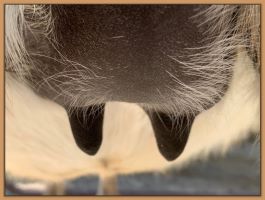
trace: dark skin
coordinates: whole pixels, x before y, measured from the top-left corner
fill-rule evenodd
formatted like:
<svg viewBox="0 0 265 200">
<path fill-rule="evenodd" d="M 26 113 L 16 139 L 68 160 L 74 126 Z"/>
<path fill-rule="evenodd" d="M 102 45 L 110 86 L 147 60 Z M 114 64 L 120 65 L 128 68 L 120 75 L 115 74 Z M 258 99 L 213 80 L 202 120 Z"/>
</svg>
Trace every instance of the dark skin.
<svg viewBox="0 0 265 200">
<path fill-rule="evenodd" d="M 68 114 L 71 127 L 74 137 L 76 143 L 81 150 L 90 155 L 95 155 L 99 149 L 102 141 L 102 134 L 104 111 L 104 104 L 103 104 L 96 107 L 79 108 L 75 108 L 73 112 L 72 113 L 68 111 Z"/>
<path fill-rule="evenodd" d="M 75 141 L 81 150 L 90 155 L 95 155 L 99 149 L 102 141 L 102 133 L 105 102 L 112 101 L 153 104 L 161 105 L 163 111 L 163 105 L 167 104 L 172 94 L 168 88 L 177 88 L 182 86 L 168 78 L 166 71 L 176 75 L 183 83 L 188 85 L 194 81 L 203 81 L 203 78 L 195 75 L 188 75 L 184 73 L 182 65 L 169 57 L 176 54 L 181 57 L 183 61 L 189 61 L 188 55 L 192 53 L 200 53 L 200 49 L 196 52 L 187 50 L 188 47 L 200 47 L 212 42 L 214 37 L 205 38 L 203 32 L 191 18 L 201 9 L 206 9 L 208 5 L 109 5 L 52 5 L 52 12 L 54 19 L 54 30 L 58 45 L 56 49 L 47 41 L 45 37 L 39 36 L 37 41 L 28 32 L 27 48 L 35 65 L 43 72 L 32 70 L 32 76 L 29 80 L 34 85 L 38 84 L 38 88 L 34 88 L 39 95 L 54 100 L 68 111 L 69 120 Z M 196 115 L 186 115 L 179 113 L 175 113 L 175 124 L 171 119 L 172 113 L 157 112 L 143 108 L 149 116 L 160 153 L 169 161 L 176 159 L 183 151 L 187 142 L 192 124 Z M 82 85 L 88 92 L 84 94 L 85 98 L 96 99 L 105 96 L 105 101 L 100 104 L 93 105 L 81 105 L 75 108 L 71 107 L 71 97 L 78 96 L 80 91 L 85 89 L 78 86 Z M 58 51 L 68 59 L 79 63 L 78 65 L 62 62 Z M 59 90 L 67 90 L 69 94 L 59 95 L 63 93 Z M 55 78 L 54 74 L 59 75 L 63 72 L 67 73 Z M 70 89 L 66 83 L 73 81 Z M 49 88 L 44 80 L 49 81 Z M 226 90 L 227 83 L 222 86 Z M 207 108 L 214 106 L 209 104 Z M 92 109 L 95 113 L 91 114 Z"/>
<path fill-rule="evenodd" d="M 166 159 L 169 161 L 175 160 L 178 156 L 180 156 L 184 149 L 188 140 L 189 135 L 192 123 L 195 117 L 196 116 L 188 116 L 184 115 L 176 117 L 172 121 L 170 114 L 161 112 L 153 112 L 147 111 L 147 113 L 151 121 L 155 135 L 156 140 L 158 148 L 160 152 L 164 157 Z"/>
</svg>

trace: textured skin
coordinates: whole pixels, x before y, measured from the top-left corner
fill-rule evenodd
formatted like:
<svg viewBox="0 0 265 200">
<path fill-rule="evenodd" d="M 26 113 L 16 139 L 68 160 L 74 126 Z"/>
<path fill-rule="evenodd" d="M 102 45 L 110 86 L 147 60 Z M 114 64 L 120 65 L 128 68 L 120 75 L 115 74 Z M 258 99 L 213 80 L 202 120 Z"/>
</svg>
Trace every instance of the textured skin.
<svg viewBox="0 0 265 200">
<path fill-rule="evenodd" d="M 213 34 L 205 34 L 208 26 L 198 26 L 203 20 L 203 16 L 197 16 L 195 21 L 191 18 L 204 9 L 209 8 L 209 5 L 52 5 L 51 10 L 54 21 L 53 26 L 53 33 L 56 38 L 56 43 L 49 43 L 47 37 L 40 34 L 34 37 L 34 31 L 27 30 L 26 47 L 33 61 L 32 76 L 27 77 L 35 92 L 44 97 L 54 101 L 69 110 L 68 114 L 72 132 L 76 143 L 82 150 L 90 155 L 95 155 L 101 144 L 104 109 L 101 104 L 115 101 L 120 102 L 140 103 L 144 110 L 148 113 L 155 135 L 159 150 L 167 160 L 175 160 L 185 148 L 194 118 L 202 110 L 208 109 L 220 100 L 226 90 L 232 72 L 230 68 L 224 67 L 219 70 L 212 70 L 217 66 L 207 63 L 217 59 L 223 60 L 222 55 L 201 59 L 204 67 L 194 61 L 194 71 L 185 65 L 190 59 L 192 55 L 201 53 L 203 47 L 209 47 L 222 30 L 218 30 Z M 94 116 L 89 114 L 92 109 L 103 110 Z M 218 76 L 225 77 L 218 81 L 213 77 Z M 226 60 L 232 59 L 226 54 Z M 207 72 L 207 65 L 211 66 Z M 204 56 L 198 54 L 198 58 Z M 66 59 L 62 60 L 61 55 Z M 164 107 L 169 107 L 168 111 Z"/>
<path fill-rule="evenodd" d="M 91 157 L 84 153 L 76 146 L 65 109 L 52 101 L 39 97 L 28 87 L 15 80 L 10 73 L 6 73 L 6 152 L 6 172 L 14 176 L 23 177 L 57 182 L 87 174 L 97 174 L 101 176 L 156 170 L 160 171 L 169 167 L 182 167 L 192 159 L 205 157 L 211 152 L 223 152 L 235 142 L 242 140 L 252 132 L 258 132 L 260 124 L 260 98 L 259 91 L 260 77 L 253 67 L 253 64 L 245 51 L 239 51 L 236 62 L 233 68 L 234 73 L 228 89 L 221 101 L 207 111 L 201 113 L 195 118 L 186 147 L 180 157 L 172 162 L 167 162 L 160 154 L 157 148 L 151 123 L 146 113 L 136 104 L 116 102 L 111 102 L 106 104 L 104 120 L 102 145 L 96 156 Z"/>
<path fill-rule="evenodd" d="M 33 77 L 29 77 L 29 81 L 33 80 L 33 84 L 40 83 L 44 80 L 49 84 L 43 83 L 36 91 L 41 95 L 56 101 L 61 105 L 69 106 L 72 100 L 68 95 L 62 94 L 61 90 L 65 90 L 73 95 L 96 103 L 100 100 L 107 101 L 116 101 L 136 103 L 158 104 L 162 107 L 172 102 L 175 94 L 170 88 L 182 88 L 183 86 L 172 79 L 168 73 L 174 74 L 184 84 L 190 85 L 194 82 L 204 81 L 205 77 L 185 72 L 186 66 L 175 60 L 177 58 L 184 62 L 190 61 L 190 56 L 202 52 L 200 48 L 211 44 L 220 31 L 216 31 L 213 35 L 207 35 L 203 33 L 209 29 L 206 25 L 198 29 L 198 24 L 203 20 L 198 17 L 194 20 L 190 18 L 210 5 L 91 5 L 87 6 L 81 5 L 53 5 L 51 9 L 54 19 L 54 32 L 56 39 L 56 50 L 45 37 L 38 35 L 38 40 L 34 40 L 34 35 L 28 35 L 26 42 L 26 46 L 38 70 L 32 70 Z M 71 64 L 62 62 L 58 51 L 66 58 L 72 62 Z M 227 88 L 227 79 L 223 82 L 219 87 Z M 77 85 L 73 88 L 67 84 L 57 85 L 61 83 L 70 83 L 76 81 L 70 85 Z M 55 75 L 65 72 L 65 76 L 60 76 L 56 79 Z M 223 74 L 231 75 L 229 71 L 223 69 Z M 89 106 L 82 102 L 80 106 Z M 210 108 L 213 103 L 204 107 Z M 49 75 L 55 79 L 48 79 Z M 87 91 L 81 95 L 80 91 Z"/>
</svg>

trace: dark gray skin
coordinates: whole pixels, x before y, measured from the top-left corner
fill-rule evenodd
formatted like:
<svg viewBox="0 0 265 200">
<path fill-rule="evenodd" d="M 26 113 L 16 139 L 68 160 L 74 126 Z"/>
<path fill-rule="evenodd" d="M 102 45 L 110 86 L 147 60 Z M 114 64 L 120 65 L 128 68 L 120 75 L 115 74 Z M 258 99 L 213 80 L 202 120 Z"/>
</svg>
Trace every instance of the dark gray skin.
<svg viewBox="0 0 265 200">
<path fill-rule="evenodd" d="M 190 19 L 199 11 L 208 7 L 208 5 L 199 6 L 195 5 L 52 5 L 52 12 L 54 19 L 54 32 L 57 42 L 56 50 L 41 34 L 36 41 L 28 32 L 27 48 L 35 65 L 39 70 L 32 70 L 32 77 L 28 79 L 34 86 L 46 79 L 54 89 L 45 84 L 41 84 L 34 88 L 39 95 L 53 100 L 66 108 L 74 137 L 77 144 L 82 150 L 90 155 L 95 155 L 101 145 L 104 108 L 105 103 L 111 101 L 129 102 L 143 104 L 154 104 L 163 108 L 164 105 L 171 104 L 173 93 L 167 88 L 172 87 L 176 88 L 181 86 L 176 84 L 168 75 L 166 71 L 176 75 L 182 82 L 188 85 L 194 80 L 199 81 L 204 78 L 194 75 L 186 75 L 183 71 L 183 66 L 171 59 L 168 55 L 181 55 L 184 61 L 188 61 L 189 52 L 184 48 L 191 47 L 199 47 L 212 42 L 213 38 L 208 38 L 202 33 L 206 30 L 198 29 L 197 24 Z M 182 122 L 172 124 L 170 117 L 173 113 L 157 112 L 144 108 L 151 120 L 159 150 L 167 160 L 174 160 L 181 154 L 185 147 L 193 120 L 198 113 L 187 115 L 177 113 L 176 122 Z M 77 109 L 70 107 L 74 97 L 79 94 L 81 86 L 87 89 L 88 102 L 104 97 L 103 101 L 93 107 L 98 109 L 97 115 L 92 119 L 89 113 L 92 108 L 92 105 L 80 104 Z M 82 65 L 70 65 L 66 62 L 61 62 L 59 52 L 70 60 L 77 62 Z M 46 78 L 59 73 L 72 71 L 66 76 L 57 77 L 57 82 Z M 74 79 L 71 86 L 63 84 L 58 87 L 59 83 L 65 83 Z M 63 90 L 68 90 L 71 95 L 61 95 Z M 225 90 L 228 82 L 220 86 Z M 208 109 L 215 104 L 208 104 Z M 82 75 L 79 70 L 83 70 Z M 83 114 L 87 117 L 82 118 Z M 87 71 L 83 66 L 89 69 Z"/>
</svg>

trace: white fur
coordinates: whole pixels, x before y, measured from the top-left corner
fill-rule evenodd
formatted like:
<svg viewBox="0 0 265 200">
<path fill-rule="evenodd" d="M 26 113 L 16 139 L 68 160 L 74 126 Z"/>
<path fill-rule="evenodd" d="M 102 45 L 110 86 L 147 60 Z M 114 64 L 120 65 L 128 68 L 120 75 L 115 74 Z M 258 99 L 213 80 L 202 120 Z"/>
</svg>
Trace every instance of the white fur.
<svg viewBox="0 0 265 200">
<path fill-rule="evenodd" d="M 35 34 L 41 31 L 41 34 L 45 36 L 47 39 L 55 41 L 52 33 L 53 27 L 53 21 L 50 6 L 46 7 L 48 6 L 37 4 L 39 5 L 5 5 L 5 54 L 6 70 L 9 70 L 17 72 L 17 77 L 24 81 L 24 75 L 29 75 L 31 70 L 34 66 L 32 63 L 25 46 L 25 30 L 29 31 Z M 31 16 L 31 19 L 26 18 L 27 14 Z M 38 31 L 35 30 L 38 29 Z"/>
<path fill-rule="evenodd" d="M 165 105 L 165 110 L 188 112 L 195 110 L 203 112 L 195 118 L 187 145 L 182 155 L 176 160 L 168 163 L 160 154 L 156 145 L 152 128 L 148 117 L 138 105 L 134 104 L 115 102 L 106 103 L 103 132 L 103 143 L 97 155 L 91 157 L 81 151 L 74 142 L 66 112 L 62 107 L 55 103 L 37 96 L 27 85 L 24 79 L 25 74 L 29 75 L 31 69 L 35 69 L 25 48 L 23 31 L 27 30 L 36 35 L 44 35 L 52 45 L 56 45 L 56 41 L 53 35 L 53 21 L 50 6 L 38 5 L 6 5 L 5 33 L 6 47 L 6 70 L 15 72 L 15 76 L 10 72 L 6 72 L 6 172 L 12 176 L 23 177 L 52 182 L 59 183 L 67 179 L 89 174 L 97 174 L 105 182 L 109 182 L 117 174 L 131 173 L 147 171 L 162 171 L 171 167 L 180 168 L 194 159 L 206 158 L 209 153 L 218 152 L 225 152 L 232 144 L 245 138 L 252 132 L 259 132 L 260 120 L 260 96 L 259 92 L 260 82 L 259 72 L 254 69 L 254 65 L 249 57 L 256 52 L 259 62 L 259 6 L 241 5 L 238 11 L 238 18 L 237 25 L 231 29 L 231 17 L 237 6 L 214 5 L 198 14 L 205 17 L 204 21 L 198 28 L 208 23 L 210 27 L 205 34 L 210 35 L 215 32 L 222 31 L 209 46 L 200 47 L 201 53 L 191 54 L 189 62 L 184 62 L 176 55 L 166 55 L 171 59 L 184 66 L 185 73 L 200 75 L 204 77 L 206 81 L 187 86 L 180 81 L 174 74 L 168 72 L 168 76 L 184 87 L 182 90 L 173 88 L 177 97 L 182 95 L 182 99 L 177 98 L 168 109 Z M 229 88 L 222 100 L 209 110 L 203 111 L 205 106 L 222 93 L 216 85 L 230 79 L 223 72 L 230 69 L 234 72 Z M 235 48 L 239 48 L 236 61 L 223 59 L 222 55 L 226 55 L 232 52 Z M 64 62 L 73 66 L 81 64 L 69 60 L 62 55 L 60 62 Z M 88 82 L 89 78 L 80 71 L 80 76 Z M 66 83 L 75 89 L 79 83 Z M 83 98 L 75 98 L 81 101 L 87 101 L 87 96 Z M 114 191 L 112 187 L 107 186 L 104 190 Z M 246 38 L 246 31 L 250 31 L 250 38 Z M 244 50 L 245 46 L 250 49 L 248 53 Z M 256 63 L 256 69 L 260 68 L 258 63 Z M 204 73 L 209 70 L 215 73 Z M 148 108 L 151 105 L 142 105 Z M 188 51 L 193 52 L 192 47 Z M 236 30 L 236 34 L 231 33 Z M 82 66 L 87 72 L 87 68 Z"/>
<path fill-rule="evenodd" d="M 173 162 L 168 162 L 161 156 L 155 143 L 154 134 L 148 117 L 142 109 L 135 104 L 114 102 L 107 103 L 105 112 L 103 136 L 103 143 L 97 155 L 91 157 L 82 152 L 76 145 L 73 138 L 66 112 L 62 107 L 51 101 L 43 99 L 35 94 L 25 85 L 14 78 L 10 73 L 6 73 L 6 171 L 14 176 L 57 182 L 87 174 L 97 174 L 104 177 L 119 174 L 156 170 L 160 171 L 169 167 L 181 167 L 193 159 L 206 156 L 211 152 L 220 152 L 225 150 L 234 143 L 247 137 L 251 131 L 259 131 L 260 115 L 260 96 L 259 92 L 260 78 L 246 52 L 241 49 L 238 53 L 233 69 L 234 73 L 228 90 L 222 100 L 209 110 L 203 112 L 195 118 L 187 145 L 182 155 Z"/>
</svg>

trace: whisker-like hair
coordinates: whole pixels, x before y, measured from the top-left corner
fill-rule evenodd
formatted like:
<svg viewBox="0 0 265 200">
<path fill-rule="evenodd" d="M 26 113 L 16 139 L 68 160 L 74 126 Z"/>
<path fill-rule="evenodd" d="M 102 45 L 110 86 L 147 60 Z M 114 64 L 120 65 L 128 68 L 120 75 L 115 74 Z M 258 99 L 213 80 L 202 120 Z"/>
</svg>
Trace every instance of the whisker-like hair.
<svg viewBox="0 0 265 200">
<path fill-rule="evenodd" d="M 182 52 L 189 52 L 184 55 L 179 54 L 171 55 L 163 52 L 167 57 L 177 63 L 182 69 L 187 76 L 195 76 L 199 77 L 203 80 L 199 82 L 194 81 L 188 86 L 171 73 L 167 75 L 178 84 L 183 85 L 182 89 L 171 88 L 175 95 L 170 106 L 168 105 L 160 109 L 179 111 L 178 104 L 183 106 L 182 113 L 187 109 L 192 112 L 197 111 L 202 111 L 207 103 L 212 103 L 221 96 L 223 91 L 221 86 L 231 78 L 229 74 L 234 63 L 234 59 L 228 59 L 226 55 L 232 55 L 236 53 L 238 49 L 242 47 L 247 48 L 250 55 L 256 63 L 256 68 L 260 69 L 260 7 L 257 5 L 212 5 L 205 9 L 202 9 L 195 15 L 190 18 L 191 21 L 195 21 L 199 29 L 206 26 L 207 27 L 203 33 L 207 36 L 205 40 L 213 41 L 200 46 L 185 48 Z M 43 74 L 44 79 L 34 83 L 36 87 L 41 87 L 45 84 L 53 90 L 57 90 L 58 96 L 71 95 L 71 91 L 75 90 L 81 98 L 86 91 L 81 88 L 85 79 L 85 84 L 92 85 L 90 80 L 106 78 L 98 76 L 93 69 L 100 69 L 100 67 L 90 63 L 90 66 L 85 66 L 64 56 L 57 47 L 61 45 L 56 42 L 56 35 L 54 32 L 54 19 L 52 15 L 51 5 L 6 5 L 6 25 L 5 39 L 6 45 L 6 71 L 14 71 L 23 80 L 26 76 L 30 80 L 30 74 L 32 70 L 39 74 Z M 25 45 L 25 34 L 28 30 L 34 36 L 39 34 L 46 38 L 58 56 L 55 57 L 36 52 L 27 52 Z M 36 59 L 32 62 L 31 57 L 44 57 L 65 66 L 63 71 L 50 75 L 45 75 L 46 72 L 38 68 Z M 72 105 L 78 106 L 76 104 L 84 101 L 72 96 Z M 58 82 L 56 88 L 47 82 L 49 81 Z M 185 102 L 178 98 L 179 94 L 185 97 Z M 64 77 L 68 80 L 64 84 L 60 79 Z M 78 71 L 71 71 L 66 68 L 68 68 L 72 67 Z M 71 85 L 80 85 L 74 88 Z M 193 95 L 186 95 L 191 92 Z M 184 58 L 188 55 L 188 59 Z"/>
</svg>

